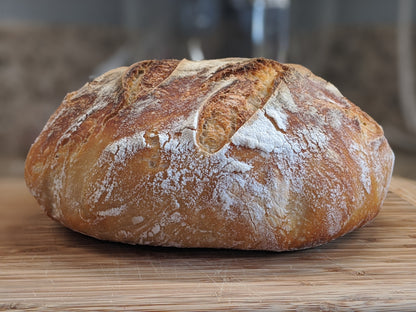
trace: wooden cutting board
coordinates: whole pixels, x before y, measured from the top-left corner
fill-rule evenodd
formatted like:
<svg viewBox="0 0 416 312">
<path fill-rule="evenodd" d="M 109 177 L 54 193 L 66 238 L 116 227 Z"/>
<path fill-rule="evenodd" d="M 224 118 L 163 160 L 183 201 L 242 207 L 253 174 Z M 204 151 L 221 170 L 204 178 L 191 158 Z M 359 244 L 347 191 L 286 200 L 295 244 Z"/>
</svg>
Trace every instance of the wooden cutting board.
<svg viewBox="0 0 416 312">
<path fill-rule="evenodd" d="M 394 179 L 382 211 L 372 224 L 322 247 L 302 251 L 281 253 L 232 251 L 228 250 L 184 249 L 132 246 L 99 241 L 70 231 L 55 223 L 44 215 L 26 189 L 22 179 L 1 179 L 0 184 L 0 310 L 61 311 L 81 310 L 210 311 L 224 310 L 249 311 L 255 310 L 338 311 L 362 310 L 367 311 L 416 311 L 416 184 L 400 179 Z"/>
</svg>

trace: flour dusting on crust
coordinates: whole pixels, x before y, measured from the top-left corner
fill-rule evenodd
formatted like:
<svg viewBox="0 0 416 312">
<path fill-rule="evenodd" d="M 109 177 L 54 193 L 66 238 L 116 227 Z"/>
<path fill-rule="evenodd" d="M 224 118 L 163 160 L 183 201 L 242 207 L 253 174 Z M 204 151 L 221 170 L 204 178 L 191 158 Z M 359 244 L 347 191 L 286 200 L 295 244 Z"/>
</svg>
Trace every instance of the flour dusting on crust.
<svg viewBox="0 0 416 312">
<path fill-rule="evenodd" d="M 111 71 L 66 97 L 63 108 L 57 111 L 44 128 L 42 139 L 37 139 L 35 149 L 42 145 L 41 153 L 50 159 L 38 166 L 39 182 L 30 181 L 32 192 L 50 216 L 76 230 L 100 238 L 140 244 L 186 247 L 207 247 L 279 250 L 304 248 L 324 243 L 351 230 L 375 216 L 386 194 L 394 158 L 380 128 L 344 97 L 334 86 L 315 76 L 301 66 L 280 64 L 271 60 L 233 58 L 213 61 L 157 61 Z M 151 66 L 160 66 L 160 74 L 152 74 Z M 52 148 L 46 146 L 42 140 L 50 141 Z"/>
<path fill-rule="evenodd" d="M 326 220 L 328 235 L 334 235 L 342 229 L 342 221 L 349 210 L 346 204 L 347 199 L 345 195 L 352 186 L 347 184 L 336 176 L 327 177 L 318 170 L 309 168 L 311 162 L 322 163 L 326 162 L 328 169 L 342 171 L 342 158 L 330 143 L 342 130 L 341 123 L 346 118 L 338 106 L 324 114 L 311 105 L 304 106 L 303 102 L 314 101 L 313 94 L 299 94 L 294 99 L 292 92 L 284 81 L 280 82 L 268 100 L 241 128 L 237 130 L 226 145 L 217 152 L 212 154 L 201 153 L 196 138 L 196 131 L 199 113 L 209 97 L 233 83 L 233 79 L 219 81 L 211 86 L 211 91 L 198 99 L 199 103 L 195 110 L 185 119 L 174 121 L 167 130 L 151 135 L 157 137 L 161 160 L 168 165 L 165 169 L 143 183 L 140 188 L 152 190 L 155 196 L 160 196 L 164 203 L 169 202 L 174 209 L 152 228 L 140 236 L 140 243 L 149 243 L 167 224 L 176 223 L 178 227 L 188 227 L 187 231 L 194 234 L 198 233 L 198 228 L 183 222 L 184 216 L 177 210 L 194 212 L 203 209 L 196 204 L 206 191 L 206 186 L 214 179 L 217 184 L 206 199 L 208 205 L 221 206 L 223 211 L 217 211 L 226 220 L 235 221 L 238 215 L 243 215 L 255 230 L 270 241 L 277 241 L 275 236 L 270 234 L 273 227 L 279 231 L 274 235 L 285 235 L 301 221 L 300 207 L 289 203 L 288 199 L 291 192 L 301 197 L 307 189 L 315 188 L 313 177 L 326 180 L 332 187 L 318 191 L 313 196 L 326 199 L 324 207 L 311 207 L 311 209 L 322 209 Z M 102 158 L 107 159 L 106 153 L 113 154 L 113 164 L 108 166 L 107 173 L 101 185 L 97 187 L 93 197 L 96 202 L 100 198 L 107 199 L 117 185 L 116 178 L 119 167 L 115 167 L 116 162 L 122 167 L 126 160 L 133 157 L 139 150 L 149 148 L 143 131 L 130 136 L 119 139 L 105 148 Z M 232 156 L 234 147 L 242 147 L 260 151 L 264 161 L 274 164 L 265 184 L 260 182 L 253 176 L 253 163 L 236 159 Z M 366 194 L 371 191 L 370 171 L 365 153 L 357 143 L 351 142 L 348 148 L 351 158 L 360 170 L 359 177 Z M 197 75 L 201 68 L 192 62 L 183 61 L 174 72 L 178 77 L 184 78 Z M 323 91 L 316 91 L 317 99 L 337 104 L 333 99 L 341 96 L 336 88 L 327 83 Z M 219 61 L 203 73 L 208 77 L 225 63 Z M 146 101 L 135 105 L 143 109 L 152 102 Z M 362 202 L 364 194 L 359 198 L 353 198 L 352 201 Z M 294 115 L 299 119 L 294 128 L 293 121 Z M 135 217 L 131 221 L 136 225 L 140 219 Z M 172 83 L 173 76 L 164 83 Z M 193 192 L 186 191 L 191 184 Z M 180 198 L 187 199 L 179 203 Z M 205 211 L 200 211 L 202 217 Z"/>
</svg>

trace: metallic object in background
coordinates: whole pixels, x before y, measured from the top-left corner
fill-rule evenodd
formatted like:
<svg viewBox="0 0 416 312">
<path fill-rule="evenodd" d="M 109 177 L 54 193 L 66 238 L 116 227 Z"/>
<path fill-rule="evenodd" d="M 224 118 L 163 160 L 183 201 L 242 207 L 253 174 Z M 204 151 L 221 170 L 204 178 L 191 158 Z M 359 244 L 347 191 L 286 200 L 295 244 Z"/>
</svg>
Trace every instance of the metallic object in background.
<svg viewBox="0 0 416 312">
<path fill-rule="evenodd" d="M 160 0 L 146 1 L 123 0 L 120 4 L 122 25 L 125 29 L 140 32 L 140 37 L 130 37 L 125 44 L 112 56 L 97 67 L 92 76 L 96 76 L 112 68 L 128 64 L 142 59 L 153 58 L 178 58 L 185 57 L 194 60 L 201 60 L 207 58 L 234 57 L 263 57 L 275 59 L 281 62 L 286 62 L 289 46 L 289 30 L 290 0 L 185 0 L 168 2 Z"/>
<path fill-rule="evenodd" d="M 253 48 L 252 56 L 256 57 L 260 57 L 260 56 L 277 60 L 281 62 L 286 62 L 289 45 L 289 26 L 290 0 L 254 0 L 252 4 L 251 35 L 252 46 Z"/>
<path fill-rule="evenodd" d="M 209 1 L 205 0 L 187 0 L 181 5 L 180 16 L 181 33 L 186 39 L 187 46 L 190 59 L 196 61 L 205 59 L 205 54 L 203 50 L 202 39 L 205 35 L 213 31 L 220 22 L 221 18 L 221 4 L 219 0 L 213 0 Z"/>
</svg>

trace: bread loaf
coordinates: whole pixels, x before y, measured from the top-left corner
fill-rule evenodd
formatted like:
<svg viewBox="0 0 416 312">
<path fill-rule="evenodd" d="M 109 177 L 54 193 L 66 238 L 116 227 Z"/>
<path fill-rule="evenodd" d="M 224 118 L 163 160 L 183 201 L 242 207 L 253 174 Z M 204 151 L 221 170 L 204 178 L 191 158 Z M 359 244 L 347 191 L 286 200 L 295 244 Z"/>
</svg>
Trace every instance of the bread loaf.
<svg viewBox="0 0 416 312">
<path fill-rule="evenodd" d="M 299 65 L 284 64 L 264 59 L 231 58 L 196 62 L 185 60 L 163 60 L 145 61 L 110 71 L 66 96 L 61 105 L 51 117 L 28 153 L 25 171 L 27 185 L 38 202 L 50 217 L 71 229 L 100 239 L 135 244 L 163 246 L 225 248 L 280 251 L 307 248 L 325 243 L 369 222 L 377 215 L 386 195 L 392 172 L 394 156 L 378 124 L 341 94 L 335 87 Z"/>
</svg>

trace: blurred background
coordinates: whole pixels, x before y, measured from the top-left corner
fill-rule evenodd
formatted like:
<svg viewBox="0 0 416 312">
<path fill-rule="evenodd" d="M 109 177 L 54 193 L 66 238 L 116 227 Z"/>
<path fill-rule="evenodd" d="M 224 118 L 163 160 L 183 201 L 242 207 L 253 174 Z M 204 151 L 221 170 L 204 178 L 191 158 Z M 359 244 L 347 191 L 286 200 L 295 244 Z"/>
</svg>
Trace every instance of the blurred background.
<svg viewBox="0 0 416 312">
<path fill-rule="evenodd" d="M 0 0 L 0 176 L 22 176 L 25 157 L 31 144 L 67 92 L 75 90 L 94 77 L 112 68 L 130 64 L 144 59 L 185 58 L 196 60 L 236 56 L 243 57 L 262 56 L 284 62 L 299 63 L 336 85 L 344 95 L 367 112 L 383 126 L 386 135 L 396 154 L 395 174 L 416 179 L 416 143 L 415 38 L 416 3 L 412 0 L 160 0 L 145 1 L 122 0 Z"/>
</svg>

